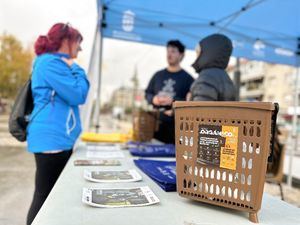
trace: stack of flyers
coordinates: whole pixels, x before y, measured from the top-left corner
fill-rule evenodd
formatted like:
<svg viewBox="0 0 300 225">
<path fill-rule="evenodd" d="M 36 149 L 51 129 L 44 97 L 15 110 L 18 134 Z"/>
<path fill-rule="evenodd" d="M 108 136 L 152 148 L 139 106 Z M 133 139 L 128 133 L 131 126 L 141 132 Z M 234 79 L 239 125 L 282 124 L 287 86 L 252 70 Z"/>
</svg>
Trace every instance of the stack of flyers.
<svg viewBox="0 0 300 225">
<path fill-rule="evenodd" d="M 127 207 L 146 206 L 154 204 L 159 203 L 159 199 L 157 197 L 148 186 L 143 186 L 145 187 L 129 188 L 84 188 L 83 190 L 82 201 L 87 204 L 92 206 L 99 207 L 110 208 L 123 207 Z"/>
<path fill-rule="evenodd" d="M 103 160 L 98 160 L 88 159 L 90 160 L 84 159 L 79 160 L 81 159 L 77 160 L 75 160 L 74 163 L 75 166 L 120 166 L 121 164 L 119 160 L 109 160 L 111 159 Z"/>
<path fill-rule="evenodd" d="M 125 143 L 125 147 L 128 148 L 135 148 L 141 146 L 153 146 L 164 145 L 161 143 L 145 142 L 133 141 L 129 141 Z"/>
<path fill-rule="evenodd" d="M 116 170 L 112 171 L 95 171 L 85 170 L 84 173 L 84 178 L 90 181 L 102 183 L 107 183 L 107 182 L 111 183 L 116 182 L 134 182 L 142 180 L 142 178 L 140 174 L 135 170 L 126 170 L 120 171 Z"/>
<path fill-rule="evenodd" d="M 113 144 L 97 145 L 99 144 L 95 145 L 97 144 L 88 144 L 87 146 L 87 150 L 96 151 L 116 151 L 121 150 L 120 146 Z"/>
<path fill-rule="evenodd" d="M 109 159 L 120 158 L 124 158 L 124 156 L 123 152 L 119 151 L 94 151 L 88 150 L 86 154 L 87 158 L 94 158 Z"/>
</svg>

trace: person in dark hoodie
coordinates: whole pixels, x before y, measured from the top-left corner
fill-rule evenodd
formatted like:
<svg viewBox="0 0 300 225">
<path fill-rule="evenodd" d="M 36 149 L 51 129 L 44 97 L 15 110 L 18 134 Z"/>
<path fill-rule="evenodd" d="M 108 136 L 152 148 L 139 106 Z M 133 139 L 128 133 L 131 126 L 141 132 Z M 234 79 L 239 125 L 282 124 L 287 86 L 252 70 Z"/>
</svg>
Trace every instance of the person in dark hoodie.
<svg viewBox="0 0 300 225">
<path fill-rule="evenodd" d="M 232 81 L 228 75 L 225 70 L 228 65 L 231 54 L 233 49 L 231 40 L 224 35 L 220 34 L 213 34 L 202 39 L 196 49 L 197 55 L 197 59 L 192 65 L 195 70 L 199 75 L 191 87 L 191 92 L 189 100 L 196 101 L 237 101 L 235 87 Z"/>
</svg>

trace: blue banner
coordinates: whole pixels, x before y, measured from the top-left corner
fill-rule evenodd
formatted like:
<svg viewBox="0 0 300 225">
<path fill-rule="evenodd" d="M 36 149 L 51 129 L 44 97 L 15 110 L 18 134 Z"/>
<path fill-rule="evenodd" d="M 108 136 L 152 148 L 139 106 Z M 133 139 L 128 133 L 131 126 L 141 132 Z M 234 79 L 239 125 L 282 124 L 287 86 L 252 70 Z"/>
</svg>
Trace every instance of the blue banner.
<svg viewBox="0 0 300 225">
<path fill-rule="evenodd" d="M 143 157 L 175 157 L 175 145 L 169 144 L 164 144 L 160 145 L 156 144 L 141 144 L 134 146 L 130 146 L 129 149 L 130 153 L 134 156 Z"/>
</svg>

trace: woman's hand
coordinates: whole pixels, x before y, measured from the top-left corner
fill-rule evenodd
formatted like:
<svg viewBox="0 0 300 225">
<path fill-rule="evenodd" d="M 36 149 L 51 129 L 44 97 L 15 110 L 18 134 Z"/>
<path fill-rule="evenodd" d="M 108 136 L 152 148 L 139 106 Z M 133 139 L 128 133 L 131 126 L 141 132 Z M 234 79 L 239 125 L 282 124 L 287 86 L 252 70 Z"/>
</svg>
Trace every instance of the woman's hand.
<svg viewBox="0 0 300 225">
<path fill-rule="evenodd" d="M 64 57 L 60 58 L 69 66 L 71 67 L 74 62 L 73 59 L 69 59 Z"/>
</svg>

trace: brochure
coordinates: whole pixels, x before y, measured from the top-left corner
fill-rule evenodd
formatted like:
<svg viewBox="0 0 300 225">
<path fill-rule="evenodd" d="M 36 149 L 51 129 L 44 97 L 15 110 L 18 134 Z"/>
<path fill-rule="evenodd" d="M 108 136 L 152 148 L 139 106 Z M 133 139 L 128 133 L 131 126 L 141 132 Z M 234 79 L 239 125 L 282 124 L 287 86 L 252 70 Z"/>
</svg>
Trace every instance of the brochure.
<svg viewBox="0 0 300 225">
<path fill-rule="evenodd" d="M 120 182 L 131 182 L 140 181 L 142 178 L 140 174 L 135 170 L 128 170 L 120 171 L 116 170 L 112 171 L 97 171 L 85 170 L 84 172 L 84 176 L 87 180 L 95 182 Z"/>
<path fill-rule="evenodd" d="M 116 151 L 121 150 L 120 146 L 113 144 L 100 145 L 96 144 L 98 145 L 94 144 L 88 144 L 87 146 L 87 150 L 96 151 Z"/>
<path fill-rule="evenodd" d="M 82 202 L 95 207 L 111 208 L 122 207 L 129 207 L 146 206 L 159 203 L 159 199 L 157 197 L 147 185 L 143 187 L 129 188 L 83 188 Z"/>
<path fill-rule="evenodd" d="M 86 154 L 87 158 L 96 158 L 107 159 L 124 158 L 124 153 L 120 151 L 94 151 L 88 150 Z"/>
<path fill-rule="evenodd" d="M 120 166 L 121 164 L 119 160 L 101 160 L 85 159 L 77 159 L 79 160 L 75 160 L 74 163 L 75 166 Z"/>
</svg>

